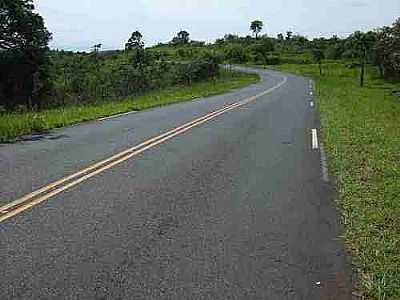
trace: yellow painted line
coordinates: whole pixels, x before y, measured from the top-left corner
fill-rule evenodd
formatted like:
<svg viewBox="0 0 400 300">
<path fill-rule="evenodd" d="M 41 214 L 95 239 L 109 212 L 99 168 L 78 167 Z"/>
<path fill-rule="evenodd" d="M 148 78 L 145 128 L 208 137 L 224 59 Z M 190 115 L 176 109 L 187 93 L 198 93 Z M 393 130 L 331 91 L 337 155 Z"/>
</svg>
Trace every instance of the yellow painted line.
<svg viewBox="0 0 400 300">
<path fill-rule="evenodd" d="M 0 213 L 10 208 L 20 204 L 30 199 L 46 192 L 77 177 L 81 176 L 100 167 L 134 151 L 143 147 L 155 141 L 163 138 L 173 133 L 202 120 L 210 116 L 230 108 L 232 106 L 236 105 L 237 103 L 233 104 L 211 113 L 194 120 L 188 123 L 171 130 L 161 135 L 155 137 L 143 142 L 140 144 L 128 149 L 113 156 L 109 158 L 99 162 L 91 166 L 69 176 L 61 179 L 46 186 L 29 194 L 28 194 L 21 198 L 1 207 L 0 208 Z"/>
<path fill-rule="evenodd" d="M 6 205 L 0 207 L 0 223 L 5 221 L 43 202 L 85 181 L 150 149 L 169 140 L 217 117 L 239 107 L 247 104 L 275 90 L 283 85 L 287 82 L 287 78 L 283 78 L 285 79 L 277 85 L 257 95 L 235 103 L 223 108 L 205 115 L 190 122 L 173 129 L 165 133 L 145 141 L 138 145 L 121 152 L 107 159 L 101 161 L 64 178 L 49 184 Z"/>
</svg>

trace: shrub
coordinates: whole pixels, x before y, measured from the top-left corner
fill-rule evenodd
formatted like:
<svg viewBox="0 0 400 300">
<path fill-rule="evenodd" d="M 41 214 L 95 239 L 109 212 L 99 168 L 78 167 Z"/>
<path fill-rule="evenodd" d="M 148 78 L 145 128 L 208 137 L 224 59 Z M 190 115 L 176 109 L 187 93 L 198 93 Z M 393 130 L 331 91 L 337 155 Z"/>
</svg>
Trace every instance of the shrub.
<svg viewBox="0 0 400 300">
<path fill-rule="evenodd" d="M 218 63 L 212 59 L 198 59 L 194 61 L 189 63 L 182 63 L 177 65 L 176 74 L 176 82 L 178 83 L 191 85 L 193 82 L 198 81 L 205 80 L 217 76 L 219 71 Z"/>
<path fill-rule="evenodd" d="M 281 60 L 280 57 L 276 56 L 269 56 L 267 57 L 266 58 L 266 64 L 269 65 L 277 65 L 281 64 Z"/>
<path fill-rule="evenodd" d="M 237 45 L 234 45 L 227 47 L 224 52 L 225 59 L 231 64 L 239 64 L 243 63 L 248 62 L 249 58 L 248 54 L 242 46 Z"/>
</svg>

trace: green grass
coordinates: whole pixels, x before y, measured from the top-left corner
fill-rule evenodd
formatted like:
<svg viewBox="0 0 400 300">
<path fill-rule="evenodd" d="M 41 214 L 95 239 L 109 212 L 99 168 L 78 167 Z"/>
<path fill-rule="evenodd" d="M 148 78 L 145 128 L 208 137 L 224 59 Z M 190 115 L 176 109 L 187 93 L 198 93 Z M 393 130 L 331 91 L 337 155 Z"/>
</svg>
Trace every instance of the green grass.
<svg viewBox="0 0 400 300">
<path fill-rule="evenodd" d="M 379 79 L 374 68 L 369 68 L 365 88 L 358 87 L 358 69 L 346 69 L 343 63 L 324 65 L 324 75 L 319 77 L 317 65 L 285 65 L 274 67 L 276 69 L 314 78 L 319 92 L 317 98 L 324 138 L 329 158 L 330 171 L 336 176 L 338 192 L 338 202 L 346 229 L 344 238 L 352 252 L 353 263 L 358 279 L 356 289 L 367 299 L 400 299 L 400 98 L 391 95 L 391 90 L 400 90 L 400 84 L 391 84 Z"/>
<path fill-rule="evenodd" d="M 149 92 L 144 95 L 123 100 L 105 101 L 78 106 L 71 106 L 63 108 L 51 109 L 38 112 L 18 113 L 6 114 L 0 115 L 0 142 L 10 141 L 23 135 L 40 132 L 56 128 L 64 127 L 70 125 L 81 122 L 109 116 L 130 111 L 146 109 L 185 101 L 189 101 L 199 98 L 222 94 L 231 90 L 243 87 L 252 84 L 256 83 L 260 80 L 259 75 L 236 72 L 230 73 L 223 70 L 221 76 L 214 81 L 201 82 L 193 84 L 190 88 L 186 86 L 180 87 L 172 87 L 156 91 Z"/>
</svg>

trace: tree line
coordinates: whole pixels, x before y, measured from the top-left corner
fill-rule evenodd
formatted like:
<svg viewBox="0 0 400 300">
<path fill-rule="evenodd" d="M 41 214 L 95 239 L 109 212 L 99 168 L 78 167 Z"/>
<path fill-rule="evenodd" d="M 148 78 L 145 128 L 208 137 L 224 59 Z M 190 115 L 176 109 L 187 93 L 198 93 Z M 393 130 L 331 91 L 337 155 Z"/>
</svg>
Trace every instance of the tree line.
<svg viewBox="0 0 400 300">
<path fill-rule="evenodd" d="M 375 65 L 383 78 L 398 80 L 400 76 L 400 19 L 390 26 L 367 32 L 358 31 L 345 38 L 336 37 L 310 39 L 290 31 L 271 37 L 261 34 L 265 25 L 261 20 L 252 21 L 249 28 L 252 35 L 242 36 L 227 34 L 210 45 L 200 41 L 191 40 L 189 32 L 182 30 L 167 43 L 161 43 L 152 47 L 145 47 L 142 33 L 134 31 L 127 41 L 124 50 L 108 51 L 101 51 L 102 44 L 95 44 L 91 53 L 80 53 L 50 50 L 48 46 L 52 35 L 46 28 L 42 17 L 34 11 L 33 0 L 0 0 L 0 110 L 35 109 L 72 104 L 83 104 L 89 101 L 93 101 L 124 97 L 172 85 L 189 85 L 196 81 L 214 78 L 219 74 L 219 64 L 259 64 L 274 65 L 284 63 L 307 64 L 316 63 L 322 75 L 324 61 L 344 60 L 350 68 L 360 68 L 360 85 L 364 85 L 365 64 Z"/>
<path fill-rule="evenodd" d="M 265 35 L 259 36 L 264 26 L 263 22 L 258 20 L 251 22 L 250 29 L 254 34 L 243 37 L 233 34 L 227 34 L 222 38 L 216 40 L 215 44 L 209 46 L 226 62 L 232 64 L 241 64 L 245 63 L 274 65 L 284 63 L 302 64 L 315 63 L 319 66 L 320 75 L 323 73 L 323 62 L 340 60 L 347 62 L 347 66 L 351 68 L 360 67 L 360 85 L 364 86 L 365 71 L 367 63 L 376 66 L 379 70 L 380 76 L 388 80 L 400 80 L 400 17 L 392 25 L 366 32 L 357 31 L 344 38 L 340 38 L 335 35 L 330 38 L 318 38 L 310 39 L 290 31 L 278 34 L 276 38 Z"/>
<path fill-rule="evenodd" d="M 0 110 L 16 110 L 37 109 L 72 104 L 83 104 L 89 101 L 93 101 L 123 97 L 140 94 L 146 91 L 173 85 L 191 85 L 193 82 L 217 77 L 219 73 L 218 63 L 212 55 L 203 54 L 185 61 L 167 60 L 163 53 L 146 50 L 141 32 L 134 31 L 126 44 L 124 51 L 114 51 L 106 55 L 101 50 L 102 44 L 94 44 L 92 53 L 78 53 L 62 51 L 51 51 L 48 46 L 51 39 L 51 34 L 45 26 L 43 18 L 34 11 L 33 0 L 0 0 Z M 190 40 L 188 31 L 181 31 L 171 40 L 171 45 L 179 46 L 196 43 Z"/>
</svg>

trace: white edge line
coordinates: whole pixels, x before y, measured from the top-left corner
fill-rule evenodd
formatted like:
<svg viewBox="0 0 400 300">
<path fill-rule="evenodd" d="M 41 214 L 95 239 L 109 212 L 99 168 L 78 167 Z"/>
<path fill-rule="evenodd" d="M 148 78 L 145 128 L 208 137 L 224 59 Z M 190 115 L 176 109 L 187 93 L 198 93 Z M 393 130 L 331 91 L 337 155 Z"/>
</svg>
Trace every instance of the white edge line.
<svg viewBox="0 0 400 300">
<path fill-rule="evenodd" d="M 123 113 L 110 116 L 97 119 L 97 121 L 104 121 L 116 118 L 127 115 L 137 113 L 140 111 L 131 111 L 129 112 Z M 263 96 L 271 92 L 280 87 L 287 82 L 287 77 L 284 77 L 284 80 L 279 84 L 273 87 L 266 91 L 254 96 L 254 97 L 258 98 Z M 263 81 L 263 77 L 261 81 L 262 83 Z"/>
<path fill-rule="evenodd" d="M 102 118 L 99 118 L 98 121 L 103 121 L 111 119 L 116 118 L 127 115 L 139 112 L 137 111 L 132 111 L 128 112 L 119 114 L 106 117 Z"/>
<path fill-rule="evenodd" d="M 319 148 L 318 140 L 318 136 L 317 129 L 312 129 L 312 149 L 315 150 Z"/>
</svg>

